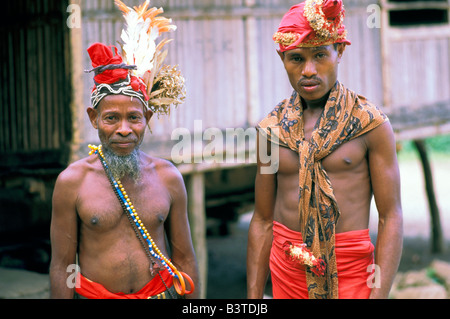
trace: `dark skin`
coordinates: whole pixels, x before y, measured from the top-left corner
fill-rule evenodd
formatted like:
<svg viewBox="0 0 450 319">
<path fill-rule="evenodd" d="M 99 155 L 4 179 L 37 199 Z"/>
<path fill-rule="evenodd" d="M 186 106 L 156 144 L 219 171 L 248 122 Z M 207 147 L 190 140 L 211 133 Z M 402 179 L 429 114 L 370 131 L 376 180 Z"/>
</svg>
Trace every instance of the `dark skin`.
<svg viewBox="0 0 450 319">
<path fill-rule="evenodd" d="M 373 130 L 344 144 L 322 160 L 323 167 L 327 173 L 333 187 L 335 197 L 341 213 L 336 228 L 336 233 L 369 228 L 370 200 L 374 197 L 379 215 L 378 232 L 375 255 L 375 263 L 380 267 L 381 283 L 379 288 L 372 288 L 370 298 L 387 298 L 400 261 L 402 242 L 402 216 L 398 162 L 396 157 L 394 136 L 390 123 L 386 122 Z M 279 147 L 279 167 L 276 174 L 261 174 L 261 167 L 270 165 L 264 164 L 258 159 L 258 170 L 255 183 L 255 209 L 249 230 L 247 262 L 247 280 L 248 298 L 262 298 L 269 273 L 269 259 L 272 242 L 272 224 L 274 220 L 296 231 L 301 231 L 298 219 L 299 154 L 287 148 Z M 325 106 L 331 89 L 337 81 L 338 65 L 345 49 L 345 45 L 340 44 L 311 48 L 298 48 L 282 53 L 278 52 L 286 70 L 292 87 L 300 94 L 304 107 L 304 131 L 306 140 L 310 139 L 313 129 Z"/>
<path fill-rule="evenodd" d="M 60 174 L 55 185 L 51 228 L 52 258 L 50 269 L 51 298 L 73 298 L 75 289 L 67 287 L 68 265 L 74 264 L 77 251 L 81 273 L 90 280 L 101 284 L 110 292 L 136 293 L 150 281 L 153 277 L 150 271 L 150 262 L 115 194 L 100 162 L 95 154 L 72 164 Z M 149 156 L 140 151 L 140 161 L 142 169 L 142 179 L 137 183 L 126 175 L 121 181 L 127 193 L 130 197 L 140 217 L 156 244 L 164 255 L 171 260 L 178 270 L 187 273 L 193 280 L 196 288 L 193 294 L 185 296 L 189 298 L 198 298 L 199 285 L 197 264 L 191 239 L 187 211 L 187 196 L 182 176 L 172 164 L 164 160 Z M 98 132 L 103 148 L 108 148 L 118 155 L 126 155 L 132 152 L 142 141 L 147 124 L 153 113 L 145 109 L 140 101 L 123 95 L 112 95 L 104 98 L 95 109 L 89 107 L 87 111 L 93 126 Z M 171 255 L 167 254 L 170 245 Z"/>
</svg>

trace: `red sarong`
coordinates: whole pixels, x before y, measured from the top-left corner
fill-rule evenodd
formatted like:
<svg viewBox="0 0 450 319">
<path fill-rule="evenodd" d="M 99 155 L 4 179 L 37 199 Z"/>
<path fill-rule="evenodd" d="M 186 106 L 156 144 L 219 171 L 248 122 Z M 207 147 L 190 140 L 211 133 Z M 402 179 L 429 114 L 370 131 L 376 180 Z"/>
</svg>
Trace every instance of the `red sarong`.
<svg viewBox="0 0 450 319">
<path fill-rule="evenodd" d="M 344 299 L 365 299 L 369 297 L 371 290 L 369 283 L 372 275 L 371 269 L 374 267 L 367 268 L 374 263 L 374 246 L 371 242 L 368 229 L 338 233 L 336 235 L 335 247 L 338 278 L 338 290 L 339 298 Z M 275 221 L 273 223 L 273 242 L 270 257 L 270 263 L 271 277 L 273 288 L 273 299 L 308 299 L 308 292 L 306 284 L 306 274 L 304 266 L 287 258 L 282 245 L 287 241 L 297 244 L 302 244 L 302 237 L 300 232 L 294 231 Z"/>
<path fill-rule="evenodd" d="M 92 281 L 80 274 L 79 288 L 76 288 L 76 292 L 80 295 L 89 299 L 147 299 L 150 297 L 155 296 L 161 293 L 167 289 L 159 276 L 156 276 L 139 291 L 135 293 L 131 294 L 126 294 L 121 292 L 117 293 L 113 293 L 109 291 L 102 285 L 98 283 Z M 172 277 L 166 268 L 162 271 L 160 271 L 161 276 L 169 289 L 173 283 Z"/>
</svg>

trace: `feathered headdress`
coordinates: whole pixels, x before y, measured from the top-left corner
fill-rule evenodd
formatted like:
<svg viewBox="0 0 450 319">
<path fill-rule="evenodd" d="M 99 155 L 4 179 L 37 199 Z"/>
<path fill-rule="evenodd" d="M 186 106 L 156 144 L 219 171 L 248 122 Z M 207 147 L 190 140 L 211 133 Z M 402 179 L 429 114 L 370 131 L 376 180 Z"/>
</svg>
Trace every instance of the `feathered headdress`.
<svg viewBox="0 0 450 319">
<path fill-rule="evenodd" d="M 103 97 L 109 94 L 122 94 L 138 97 L 149 109 L 158 114 L 169 114 L 171 105 L 178 105 L 184 101 L 185 95 L 184 78 L 175 66 L 162 65 L 167 55 L 167 50 L 163 51 L 163 47 L 172 40 L 163 38 L 158 44 L 157 41 L 162 33 L 176 30 L 176 26 L 171 24 L 172 20 L 157 15 L 164 13 L 162 8 L 149 8 L 150 1 L 146 0 L 142 5 L 132 8 L 128 7 L 120 0 L 114 2 L 122 12 L 127 26 L 122 31 L 120 44 L 122 49 L 122 55 L 117 55 L 117 48 L 113 47 L 115 56 L 110 48 L 100 43 L 93 44 L 88 50 L 94 69 L 88 72 L 95 71 L 94 81 L 96 85 L 92 93 L 92 103 L 94 107 L 98 104 Z"/>
</svg>

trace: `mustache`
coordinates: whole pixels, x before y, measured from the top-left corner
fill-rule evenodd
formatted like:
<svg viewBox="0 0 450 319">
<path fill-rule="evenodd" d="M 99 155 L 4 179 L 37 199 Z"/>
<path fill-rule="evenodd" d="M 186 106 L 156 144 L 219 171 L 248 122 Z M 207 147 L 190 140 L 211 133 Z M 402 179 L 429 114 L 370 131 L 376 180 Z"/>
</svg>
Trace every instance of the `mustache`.
<svg viewBox="0 0 450 319">
<path fill-rule="evenodd" d="M 314 76 L 310 78 L 302 78 L 298 81 L 298 85 L 301 86 L 312 86 L 321 84 L 322 81 L 319 78 L 315 76 Z"/>
</svg>

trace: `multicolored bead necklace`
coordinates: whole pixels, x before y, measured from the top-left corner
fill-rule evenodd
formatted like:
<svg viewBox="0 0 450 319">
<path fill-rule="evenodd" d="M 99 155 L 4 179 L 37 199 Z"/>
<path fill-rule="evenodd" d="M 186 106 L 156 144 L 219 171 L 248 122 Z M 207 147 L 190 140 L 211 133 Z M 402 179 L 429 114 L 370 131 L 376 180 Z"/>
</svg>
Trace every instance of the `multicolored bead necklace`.
<svg viewBox="0 0 450 319">
<path fill-rule="evenodd" d="M 189 294 L 194 291 L 194 285 L 190 277 L 183 272 L 178 271 L 176 267 L 172 264 L 170 260 L 165 257 L 155 243 L 137 213 L 136 210 L 124 188 L 120 180 L 116 180 L 109 171 L 105 158 L 102 151 L 102 145 L 97 146 L 93 145 L 89 145 L 90 150 L 89 155 L 96 154 L 98 155 L 103 167 L 109 176 L 112 185 L 121 202 L 123 208 L 126 210 L 140 232 L 143 238 L 147 243 L 150 254 L 155 258 L 161 262 L 161 263 L 168 271 L 173 278 L 178 280 L 178 283 L 175 279 L 173 282 L 176 290 L 179 295 Z M 191 287 L 191 291 L 186 291 L 184 279 L 187 279 Z"/>
</svg>

